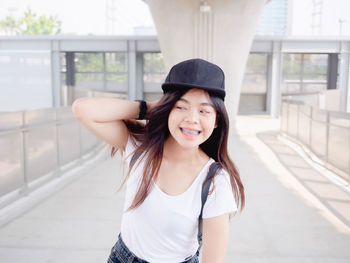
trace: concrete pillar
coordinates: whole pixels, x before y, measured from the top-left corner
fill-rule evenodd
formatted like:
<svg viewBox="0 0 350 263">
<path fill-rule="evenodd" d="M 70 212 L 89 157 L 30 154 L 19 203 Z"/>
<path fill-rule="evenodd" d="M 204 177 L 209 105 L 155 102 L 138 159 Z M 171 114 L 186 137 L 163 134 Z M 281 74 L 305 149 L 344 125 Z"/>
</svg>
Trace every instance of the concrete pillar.
<svg viewBox="0 0 350 263">
<path fill-rule="evenodd" d="M 136 99 L 138 99 L 139 100 L 144 99 L 143 96 L 143 53 L 137 53 L 136 56 Z"/>
<path fill-rule="evenodd" d="M 246 64 L 259 16 L 264 6 L 270 0 L 210 0 L 206 1 L 194 0 L 147 0 L 151 12 L 154 20 L 162 53 L 167 71 L 169 71 L 171 66 L 183 60 L 193 58 L 202 58 L 217 64 L 224 70 L 226 78 L 226 89 L 227 95 L 225 100 L 227 109 L 230 115 L 230 119 L 234 120 L 238 110 L 241 84 Z"/>
<path fill-rule="evenodd" d="M 52 92 L 53 96 L 52 107 L 60 107 L 61 105 L 61 75 L 60 58 L 59 45 L 59 41 L 52 41 L 51 44 L 51 82 Z"/>
<path fill-rule="evenodd" d="M 129 100 L 133 100 L 137 99 L 136 82 L 136 42 L 133 40 L 129 40 L 128 43 L 128 91 L 128 98 Z"/>
<path fill-rule="evenodd" d="M 339 56 L 339 75 L 338 80 L 339 82 L 338 87 L 341 92 L 341 110 L 345 111 L 350 112 L 350 94 L 349 90 L 350 88 L 349 84 L 350 67 L 349 48 L 349 43 L 345 42 L 341 42 L 341 48 Z"/>
<path fill-rule="evenodd" d="M 281 75 L 281 70 L 282 66 L 281 62 L 282 58 L 281 49 L 281 42 L 275 41 L 274 40 L 271 57 L 270 57 L 268 62 L 267 91 L 267 111 L 271 116 L 275 117 L 279 117 L 280 113 L 281 101 L 281 96 L 280 87 L 281 79 L 280 81 Z"/>
</svg>

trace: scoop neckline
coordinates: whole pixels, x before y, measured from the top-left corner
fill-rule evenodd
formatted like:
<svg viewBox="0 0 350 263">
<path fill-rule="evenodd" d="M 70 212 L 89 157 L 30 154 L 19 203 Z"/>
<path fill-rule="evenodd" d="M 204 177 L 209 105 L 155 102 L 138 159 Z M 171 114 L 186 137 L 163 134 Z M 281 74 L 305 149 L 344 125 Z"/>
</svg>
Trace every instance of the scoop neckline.
<svg viewBox="0 0 350 263">
<path fill-rule="evenodd" d="M 160 188 L 152 178 L 152 181 L 156 189 L 163 195 L 169 198 L 176 198 L 180 197 L 184 195 L 191 190 L 201 176 L 201 175 L 205 169 L 206 169 L 208 165 L 212 163 L 214 161 L 210 156 L 210 158 L 206 164 L 203 167 L 198 174 L 195 179 L 192 183 L 184 192 L 177 195 L 170 195 L 166 193 L 161 189 Z"/>
</svg>

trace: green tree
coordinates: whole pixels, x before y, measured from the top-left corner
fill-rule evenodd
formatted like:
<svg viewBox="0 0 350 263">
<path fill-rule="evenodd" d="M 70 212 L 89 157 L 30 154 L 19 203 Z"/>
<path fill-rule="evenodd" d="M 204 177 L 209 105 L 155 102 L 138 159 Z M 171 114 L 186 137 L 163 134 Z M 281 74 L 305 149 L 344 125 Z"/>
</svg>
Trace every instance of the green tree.
<svg viewBox="0 0 350 263">
<path fill-rule="evenodd" d="M 55 16 L 48 16 L 42 15 L 38 17 L 37 14 L 33 13 L 29 7 L 22 17 L 17 20 L 11 17 L 7 16 L 4 20 L 0 21 L 0 28 L 4 30 L 6 34 L 7 32 L 13 32 L 17 35 L 58 35 L 61 31 L 61 21 Z"/>
<path fill-rule="evenodd" d="M 16 35 L 19 28 L 19 24 L 17 20 L 9 16 L 6 16 L 4 20 L 0 21 L 0 28 L 4 30 L 6 35 L 16 33 Z"/>
</svg>

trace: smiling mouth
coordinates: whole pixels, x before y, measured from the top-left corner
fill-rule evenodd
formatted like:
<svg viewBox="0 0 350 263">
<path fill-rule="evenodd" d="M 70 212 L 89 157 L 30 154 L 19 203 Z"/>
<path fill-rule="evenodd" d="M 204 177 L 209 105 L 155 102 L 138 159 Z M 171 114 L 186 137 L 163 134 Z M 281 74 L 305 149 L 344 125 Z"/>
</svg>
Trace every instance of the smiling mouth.
<svg viewBox="0 0 350 263">
<path fill-rule="evenodd" d="M 200 131 L 193 130 L 189 130 L 184 128 L 180 128 L 183 133 L 190 135 L 199 135 L 200 133 Z"/>
</svg>

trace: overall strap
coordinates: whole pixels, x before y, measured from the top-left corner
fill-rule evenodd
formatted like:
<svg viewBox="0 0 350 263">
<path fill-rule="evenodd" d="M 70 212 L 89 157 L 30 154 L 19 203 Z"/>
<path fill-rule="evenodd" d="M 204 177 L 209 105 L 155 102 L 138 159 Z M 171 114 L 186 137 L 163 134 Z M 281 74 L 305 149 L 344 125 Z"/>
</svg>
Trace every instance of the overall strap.
<svg viewBox="0 0 350 263">
<path fill-rule="evenodd" d="M 197 240 L 198 238 L 199 247 L 197 253 L 198 255 L 202 245 L 202 216 L 204 205 L 207 199 L 209 190 L 212 180 L 216 173 L 221 167 L 219 163 L 217 162 L 215 162 L 211 164 L 207 175 L 202 187 L 201 203 L 201 211 L 198 220 L 198 231 Z"/>
</svg>

